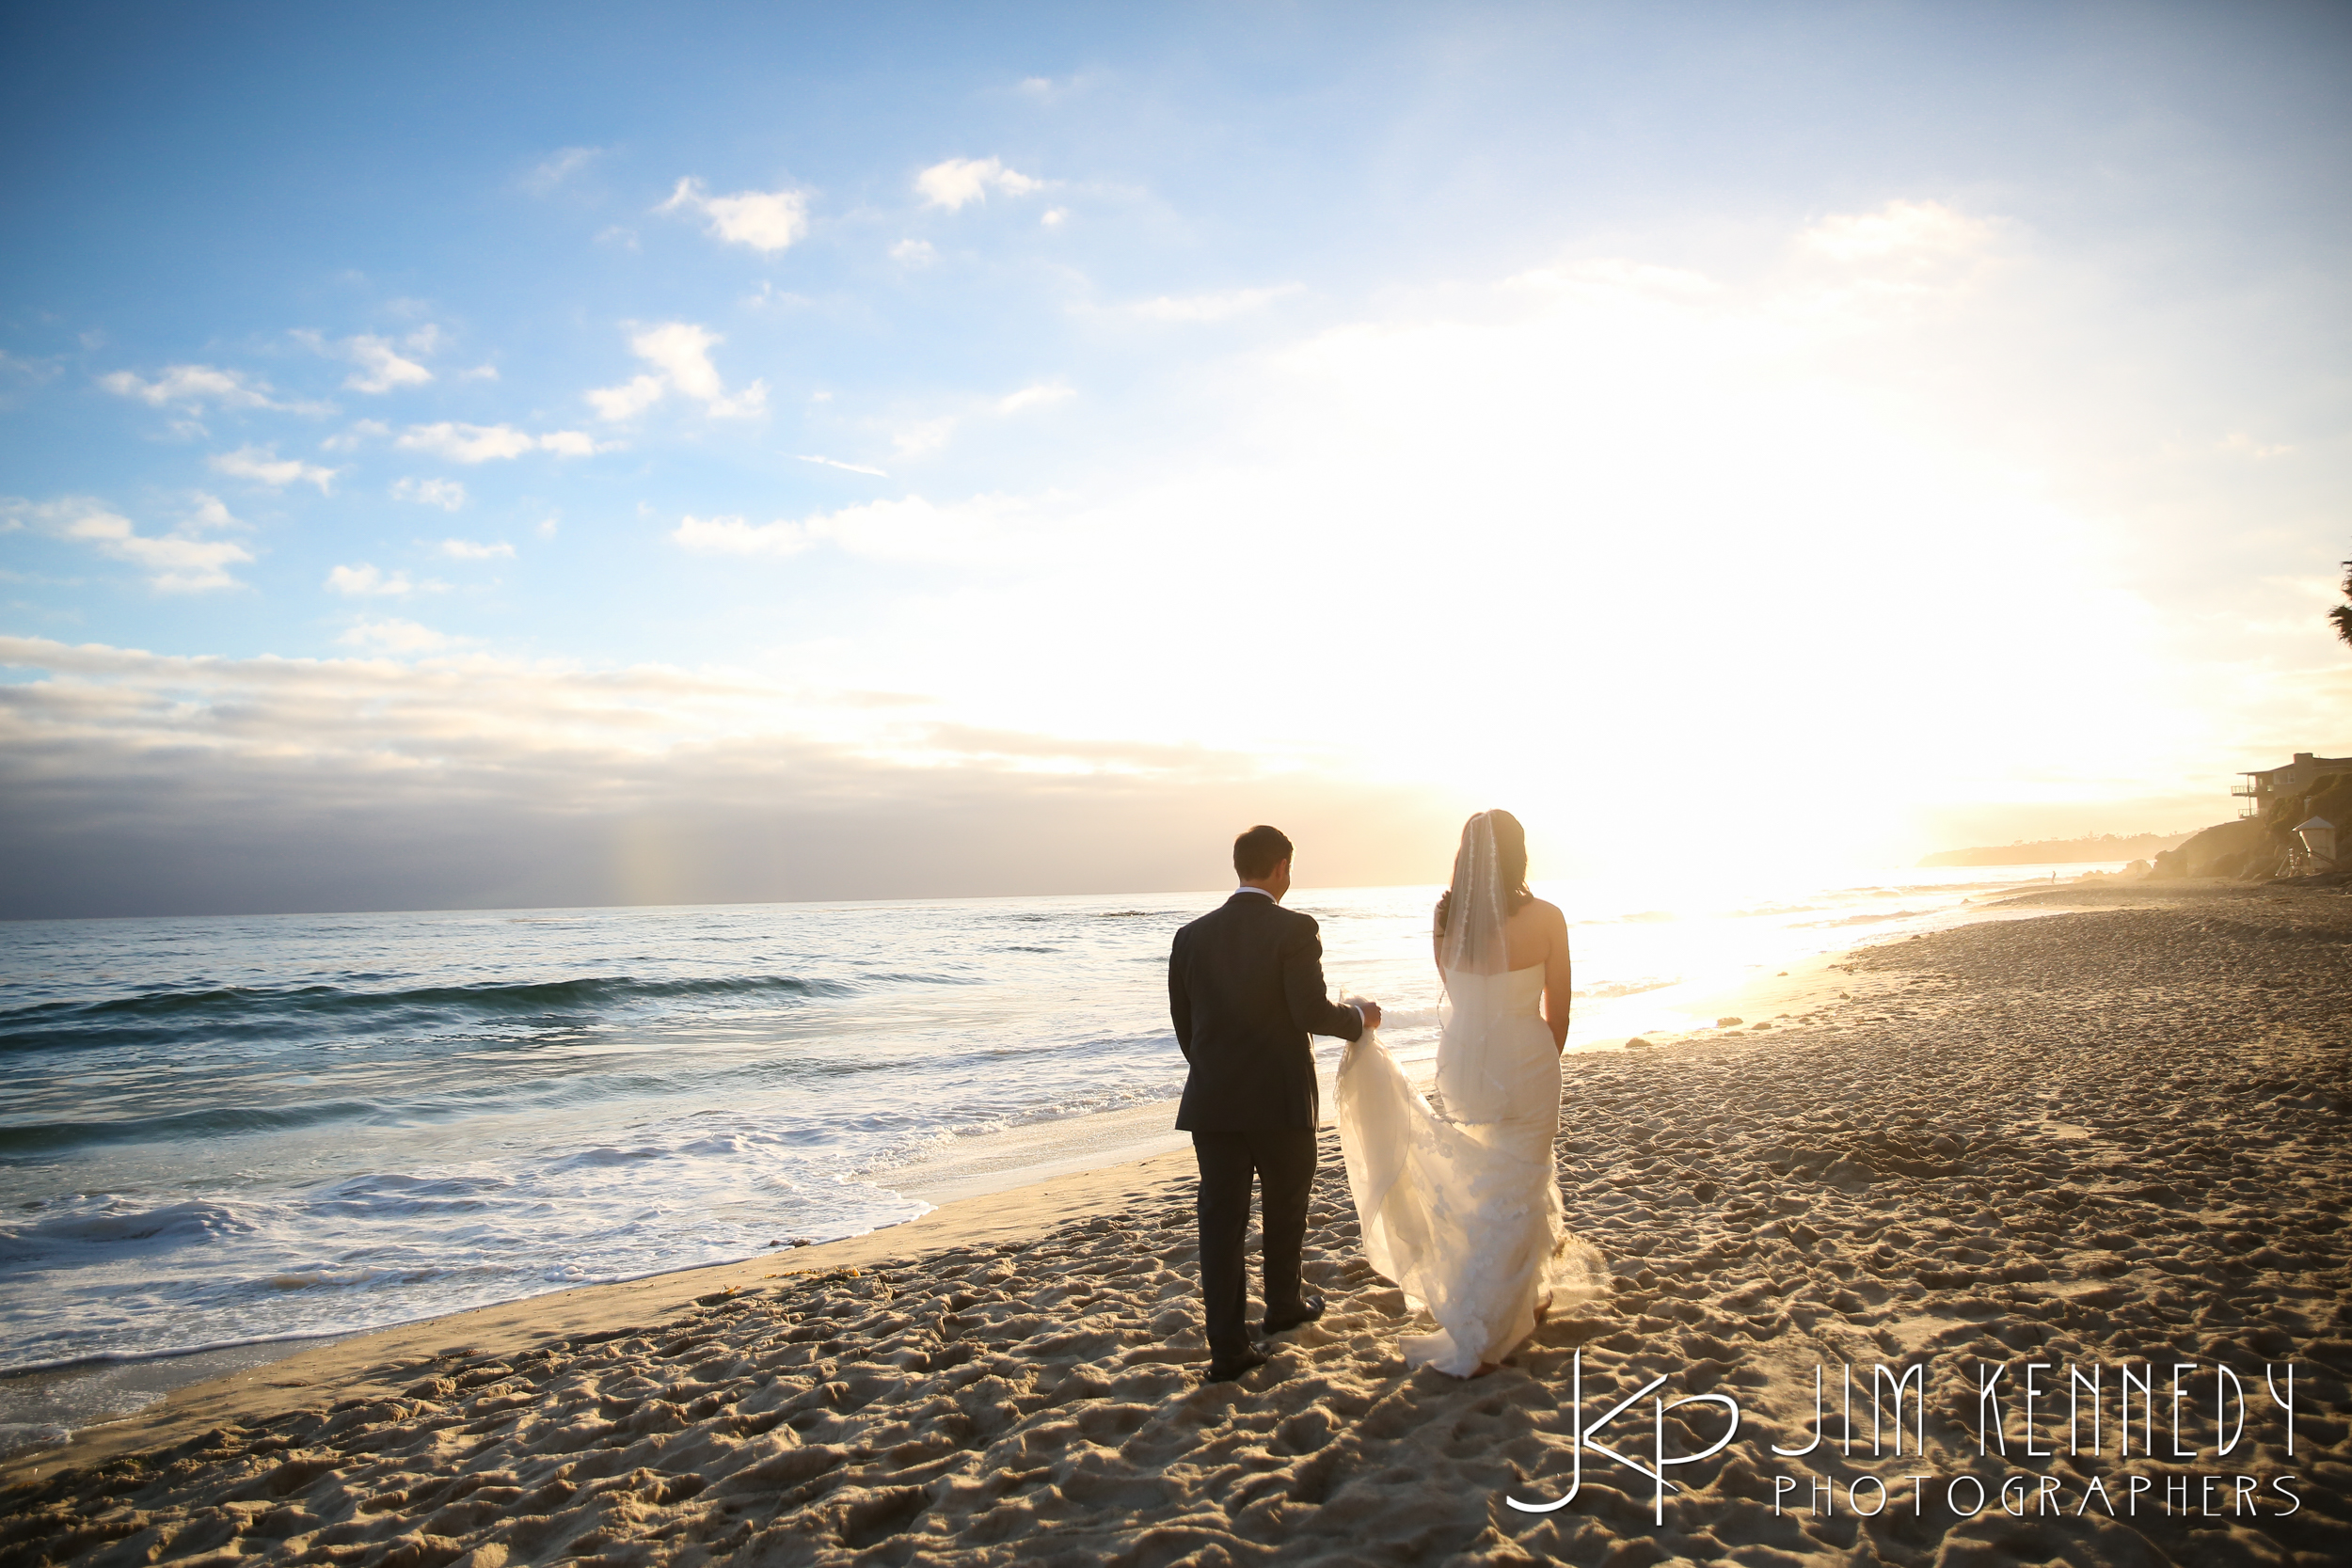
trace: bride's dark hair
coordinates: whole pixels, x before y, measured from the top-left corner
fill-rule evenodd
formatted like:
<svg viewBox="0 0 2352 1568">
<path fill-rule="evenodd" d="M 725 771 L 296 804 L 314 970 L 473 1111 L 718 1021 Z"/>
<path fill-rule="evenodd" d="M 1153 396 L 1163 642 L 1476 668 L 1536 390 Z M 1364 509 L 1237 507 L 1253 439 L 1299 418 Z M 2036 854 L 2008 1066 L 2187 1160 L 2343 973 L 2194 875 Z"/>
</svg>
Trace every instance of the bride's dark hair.
<svg viewBox="0 0 2352 1568">
<path fill-rule="evenodd" d="M 1505 918 L 1514 915 L 1534 898 L 1527 883 L 1528 857 L 1524 827 L 1512 814 L 1498 808 L 1486 813 L 1494 839 L 1499 873 L 1506 894 Z M 1436 904 L 1435 932 L 1441 936 L 1445 932 L 1453 890 L 1450 886 Z"/>
</svg>

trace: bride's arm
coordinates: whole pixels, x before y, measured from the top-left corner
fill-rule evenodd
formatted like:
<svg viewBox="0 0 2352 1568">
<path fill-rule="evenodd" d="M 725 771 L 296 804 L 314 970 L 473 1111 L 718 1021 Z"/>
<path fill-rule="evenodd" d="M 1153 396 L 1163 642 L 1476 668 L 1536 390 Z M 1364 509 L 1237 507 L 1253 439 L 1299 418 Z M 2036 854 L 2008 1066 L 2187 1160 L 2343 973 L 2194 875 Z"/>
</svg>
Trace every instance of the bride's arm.
<svg viewBox="0 0 2352 1568">
<path fill-rule="evenodd" d="M 1555 1040 L 1555 1052 L 1563 1051 L 1568 1031 L 1572 996 L 1572 973 L 1568 938 L 1564 915 L 1556 907 L 1546 903 L 1543 909 L 1547 938 L 1544 1015 Z"/>
</svg>

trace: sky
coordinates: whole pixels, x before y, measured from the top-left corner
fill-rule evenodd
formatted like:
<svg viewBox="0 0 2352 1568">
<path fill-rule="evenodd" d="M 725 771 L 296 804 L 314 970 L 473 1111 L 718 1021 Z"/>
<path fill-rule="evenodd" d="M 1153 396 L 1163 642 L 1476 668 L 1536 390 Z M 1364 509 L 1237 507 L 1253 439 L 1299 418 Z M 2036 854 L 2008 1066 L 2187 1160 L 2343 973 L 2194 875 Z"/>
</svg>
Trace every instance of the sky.
<svg viewBox="0 0 2352 1568">
<path fill-rule="evenodd" d="M 1284 825 L 1311 887 L 1441 880 L 1463 813 L 1504 804 L 1527 821 L 1539 877 L 1903 864 L 1933 849 L 2076 833 L 2185 831 L 2231 816 L 2233 772 L 2352 750 L 2352 659 L 2324 621 L 2347 555 L 2352 13 L 2331 5 L 760 6 L 98 5 L 0 16 L 0 166 L 12 240 L 0 253 L 0 917 L 1154 891 L 1216 887 L 1238 827 Z"/>
</svg>

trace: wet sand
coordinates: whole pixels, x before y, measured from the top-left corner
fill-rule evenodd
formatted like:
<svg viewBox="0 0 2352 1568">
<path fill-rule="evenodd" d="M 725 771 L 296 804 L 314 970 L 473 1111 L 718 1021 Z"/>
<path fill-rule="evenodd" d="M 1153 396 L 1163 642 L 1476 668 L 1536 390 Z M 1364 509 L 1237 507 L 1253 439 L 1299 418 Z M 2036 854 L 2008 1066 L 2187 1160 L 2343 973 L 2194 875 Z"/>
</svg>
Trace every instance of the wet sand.
<svg viewBox="0 0 2352 1568">
<path fill-rule="evenodd" d="M 909 1227 L 743 1264 L 551 1297 L 321 1347 L 0 1467 L 0 1558 L 8 1562 L 306 1561 L 405 1568 L 537 1562 L 1507 1562 L 2315 1563 L 2352 1560 L 2345 1132 L 2352 1128 L 2352 896 L 2176 884 L 2031 894 L 2010 911 L 2064 909 L 1848 954 L 1835 996 L 1689 1040 L 1568 1058 L 1560 1165 L 1571 1218 L 1614 1265 L 1615 1293 L 1547 1326 L 1496 1375 L 1466 1383 L 1402 1367 L 1403 1301 L 1358 1259 L 1343 1174 L 1327 1137 L 1306 1266 L 1331 1307 L 1239 1385 L 1203 1386 L 1187 1156 L 1182 1152 L 950 1204 Z M 1735 1400 L 1741 1427 L 1726 1449 L 1672 1470 L 1673 1493 L 1586 1445 L 1576 1499 L 1547 1514 L 1505 1503 L 1559 1498 L 1577 1471 L 1575 1428 L 1660 1375 L 1656 1398 Z M 1850 1450 L 1839 1427 L 1840 1371 L 1923 1370 L 1927 1452 L 1871 1457 L 1862 1412 Z M 1646 1397 L 1595 1438 L 1634 1460 L 1698 1452 L 1724 1428 L 1719 1403 L 1657 1412 Z M 2155 1442 L 2169 1441 L 2168 1368 L 2190 1366 L 2179 1459 L 2115 1455 L 2116 1384 L 2126 1363 L 2154 1379 Z M 2104 1451 L 2069 1457 L 2062 1409 L 2067 1367 L 2103 1370 Z M 2216 1362 L 2248 1384 L 2242 1435 L 2225 1457 L 2210 1429 Z M 1978 1452 L 1978 1380 L 2003 1366 L 2006 1455 Z M 2040 1448 L 2030 1458 L 2015 1390 L 2029 1363 L 2049 1365 Z M 2262 1384 L 2264 1366 L 2296 1369 L 2294 1452 Z M 1818 1367 L 1827 1367 L 1828 1441 L 1807 1444 Z M 1972 1519 L 1954 1516 L 1953 1485 L 1992 1498 Z M 2032 1495 L 2016 1517 L 1998 1499 L 2010 1476 Z M 2123 1513 L 2129 1475 L 2152 1483 Z"/>
</svg>

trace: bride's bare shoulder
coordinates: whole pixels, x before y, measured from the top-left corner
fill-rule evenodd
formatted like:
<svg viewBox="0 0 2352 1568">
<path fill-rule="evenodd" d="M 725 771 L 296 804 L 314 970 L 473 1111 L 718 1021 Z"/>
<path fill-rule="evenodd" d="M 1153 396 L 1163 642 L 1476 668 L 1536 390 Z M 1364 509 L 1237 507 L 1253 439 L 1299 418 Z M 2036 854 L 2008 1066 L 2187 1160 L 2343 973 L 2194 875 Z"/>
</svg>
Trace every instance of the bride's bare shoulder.
<svg viewBox="0 0 2352 1568">
<path fill-rule="evenodd" d="M 1530 912 L 1533 919 L 1546 934 L 1547 942 L 1557 945 L 1560 952 L 1566 952 L 1567 927 L 1564 912 L 1555 905 L 1541 899 L 1535 899 L 1531 902 Z"/>
<path fill-rule="evenodd" d="M 1532 897 L 1508 917 L 1507 927 L 1514 935 L 1514 942 L 1535 940 L 1538 933 L 1547 941 L 1554 937 L 1565 938 L 1566 928 L 1564 915 L 1558 907 L 1543 899 Z"/>
</svg>

